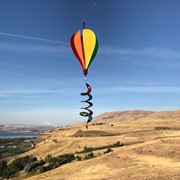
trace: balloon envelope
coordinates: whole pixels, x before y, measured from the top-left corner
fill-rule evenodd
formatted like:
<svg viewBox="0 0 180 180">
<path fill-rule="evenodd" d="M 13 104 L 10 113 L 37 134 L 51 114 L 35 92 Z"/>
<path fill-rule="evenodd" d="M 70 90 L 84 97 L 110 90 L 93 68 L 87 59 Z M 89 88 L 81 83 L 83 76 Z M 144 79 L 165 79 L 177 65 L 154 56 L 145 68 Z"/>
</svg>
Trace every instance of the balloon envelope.
<svg viewBox="0 0 180 180">
<path fill-rule="evenodd" d="M 71 47 L 83 70 L 85 76 L 87 75 L 87 71 L 89 67 L 94 59 L 97 53 L 98 49 L 98 42 L 96 37 L 93 31 L 89 29 L 83 29 L 82 31 L 78 30 L 70 39 Z"/>
</svg>

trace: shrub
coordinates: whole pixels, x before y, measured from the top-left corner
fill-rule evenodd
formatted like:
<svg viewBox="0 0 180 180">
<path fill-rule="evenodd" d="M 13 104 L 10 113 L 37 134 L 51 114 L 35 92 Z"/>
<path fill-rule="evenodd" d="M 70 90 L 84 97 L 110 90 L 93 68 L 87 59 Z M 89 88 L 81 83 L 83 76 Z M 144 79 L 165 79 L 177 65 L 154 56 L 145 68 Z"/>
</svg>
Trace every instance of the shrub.
<svg viewBox="0 0 180 180">
<path fill-rule="evenodd" d="M 8 179 L 15 175 L 16 172 L 12 171 L 14 170 L 10 171 L 7 169 L 8 170 L 4 170 L 3 174 L 3 178 Z"/>
<path fill-rule="evenodd" d="M 87 155 L 89 159 L 94 158 L 94 155 L 92 151 L 91 153 L 90 153 Z"/>
<path fill-rule="evenodd" d="M 90 153 L 85 156 L 85 160 L 94 158 L 94 155 L 92 151 L 91 153 Z"/>
<path fill-rule="evenodd" d="M 30 155 L 29 158 L 29 163 L 31 163 L 37 161 L 37 158 L 32 155 Z"/>
<path fill-rule="evenodd" d="M 111 148 L 108 148 L 104 153 L 104 154 L 109 153 L 113 151 Z"/>
<path fill-rule="evenodd" d="M 90 147 L 86 147 L 85 145 L 84 150 L 85 153 L 93 151 L 95 148 Z"/>
<path fill-rule="evenodd" d="M 79 162 L 80 161 L 82 160 L 80 156 L 76 156 L 76 158 Z"/>
<path fill-rule="evenodd" d="M 69 163 L 75 159 L 75 156 L 72 154 L 65 154 L 57 157 L 57 162 L 56 162 L 58 166 L 68 163 Z"/>
<path fill-rule="evenodd" d="M 38 168 L 36 167 L 41 166 L 45 164 L 44 160 L 39 160 L 41 161 L 35 161 L 37 162 L 30 163 L 26 165 L 25 170 L 27 172 L 32 172 L 32 170 Z"/>
<path fill-rule="evenodd" d="M 39 173 L 42 173 L 47 171 L 49 169 L 45 166 L 41 166 L 39 169 Z"/>
<path fill-rule="evenodd" d="M 119 141 L 113 145 L 115 146 L 113 147 L 117 147 L 121 146 L 120 141 Z"/>
<path fill-rule="evenodd" d="M 94 125 L 103 125 L 107 123 L 105 123 L 97 123 Z"/>
<path fill-rule="evenodd" d="M 57 143 L 58 143 L 57 139 L 53 139 L 52 142 Z"/>
<path fill-rule="evenodd" d="M 48 154 L 45 158 L 45 162 L 47 163 L 51 163 L 55 161 L 55 159 L 52 155 Z"/>
</svg>

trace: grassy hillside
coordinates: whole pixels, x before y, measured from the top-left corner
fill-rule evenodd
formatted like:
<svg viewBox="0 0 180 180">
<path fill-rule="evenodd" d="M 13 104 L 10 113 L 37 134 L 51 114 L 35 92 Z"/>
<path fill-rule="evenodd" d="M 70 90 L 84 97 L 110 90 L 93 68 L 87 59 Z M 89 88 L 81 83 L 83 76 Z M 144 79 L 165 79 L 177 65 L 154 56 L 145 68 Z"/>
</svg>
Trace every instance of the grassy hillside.
<svg viewBox="0 0 180 180">
<path fill-rule="evenodd" d="M 138 180 L 173 179 L 180 179 L 180 111 L 153 112 L 147 111 L 126 111 L 124 112 L 117 112 L 105 113 L 95 118 L 92 124 L 87 131 L 82 124 L 78 124 L 63 128 L 56 129 L 42 134 L 41 137 L 44 140 L 37 144 L 35 148 L 22 155 L 23 156 L 32 154 L 40 159 L 44 159 L 49 154 L 50 154 L 56 157 L 64 154 L 69 153 L 83 157 L 87 154 L 83 151 L 85 147 L 92 147 L 95 158 L 79 161 L 75 160 L 68 164 L 63 165 L 57 168 L 47 172 L 26 178 L 28 180 L 50 179 L 57 180 L 65 179 L 70 180 L 93 180 L 91 179 L 98 180 L 107 180 L 111 179 L 116 180 Z M 97 149 L 100 147 L 106 147 L 119 142 L 125 145 L 123 146 L 110 148 L 114 151 L 105 154 L 106 148 L 102 149 Z M 82 152 L 81 155 L 77 152 Z M 100 125 L 96 125 L 97 122 Z"/>
</svg>

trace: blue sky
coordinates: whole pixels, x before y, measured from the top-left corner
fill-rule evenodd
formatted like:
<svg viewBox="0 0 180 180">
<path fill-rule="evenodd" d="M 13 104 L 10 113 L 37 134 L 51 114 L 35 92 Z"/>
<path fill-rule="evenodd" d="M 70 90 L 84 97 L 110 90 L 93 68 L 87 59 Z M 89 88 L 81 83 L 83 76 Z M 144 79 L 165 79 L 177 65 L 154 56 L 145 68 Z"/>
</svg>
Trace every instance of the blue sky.
<svg viewBox="0 0 180 180">
<path fill-rule="evenodd" d="M 92 88 L 94 117 L 104 112 L 111 111 L 131 109 L 146 109 L 153 110 L 180 109 L 180 23 L 179 19 L 180 15 L 180 0 L 101 0 L 84 18 L 84 14 L 95 1 L 91 0 L 13 0 L 1 0 L 0 3 L 0 119 L 0 124 L 41 124 L 47 121 L 53 124 L 60 125 L 64 125 L 81 121 L 86 122 L 86 118 L 79 116 L 80 108 L 85 105 L 79 101 L 83 99 L 80 95 L 86 88 L 84 83 L 84 79 L 80 65 L 73 54 L 69 44 L 69 39 L 77 30 L 82 28 L 82 21 L 85 17 L 86 24 L 86 28 L 90 28 L 96 33 L 99 43 L 99 50 L 95 59 L 89 68 L 88 81 Z"/>
</svg>

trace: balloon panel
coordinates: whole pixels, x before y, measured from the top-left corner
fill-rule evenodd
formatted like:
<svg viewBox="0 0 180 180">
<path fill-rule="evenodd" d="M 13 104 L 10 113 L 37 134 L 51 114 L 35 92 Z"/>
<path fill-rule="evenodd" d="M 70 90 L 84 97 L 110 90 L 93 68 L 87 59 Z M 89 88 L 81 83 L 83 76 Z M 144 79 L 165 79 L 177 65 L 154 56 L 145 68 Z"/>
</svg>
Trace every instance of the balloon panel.
<svg viewBox="0 0 180 180">
<path fill-rule="evenodd" d="M 85 64 L 85 68 L 87 69 L 94 51 L 96 43 L 96 37 L 93 31 L 89 29 L 84 29 L 83 32 L 83 42 L 84 48 Z"/>
<path fill-rule="evenodd" d="M 71 47 L 76 57 L 80 63 L 83 69 L 84 69 L 85 65 L 84 55 L 83 50 L 83 46 L 82 41 L 81 34 L 80 30 L 78 31 L 72 36 L 70 41 L 71 45 Z"/>
<path fill-rule="evenodd" d="M 94 50 L 91 58 L 87 68 L 88 69 L 95 57 L 97 53 L 98 49 L 98 42 L 96 37 L 96 42 Z"/>
</svg>

